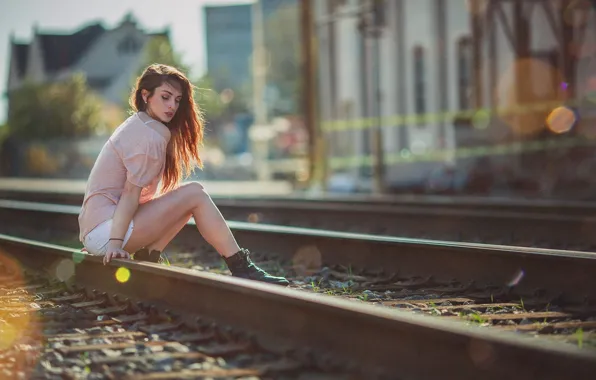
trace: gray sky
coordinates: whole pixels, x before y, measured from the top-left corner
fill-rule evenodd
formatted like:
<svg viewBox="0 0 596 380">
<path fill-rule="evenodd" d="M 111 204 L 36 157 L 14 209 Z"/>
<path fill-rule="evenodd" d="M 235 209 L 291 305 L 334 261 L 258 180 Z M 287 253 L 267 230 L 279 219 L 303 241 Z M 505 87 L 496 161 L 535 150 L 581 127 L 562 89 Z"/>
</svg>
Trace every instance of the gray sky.
<svg viewBox="0 0 596 380">
<path fill-rule="evenodd" d="M 45 32 L 59 31 L 67 32 L 74 31 L 79 27 L 94 21 L 101 21 L 107 29 L 118 24 L 128 11 L 132 11 L 140 26 L 151 30 L 160 29 L 170 25 L 172 42 L 176 51 L 181 52 L 186 63 L 190 64 L 195 74 L 201 74 L 205 69 L 202 5 L 208 4 L 247 3 L 251 0 L 102 0 L 0 0 L 0 53 L 0 86 L 0 95 L 5 93 L 8 74 L 10 32 L 14 33 L 16 38 L 20 40 L 31 41 L 33 27 L 36 23 L 40 31 Z M 0 123 L 4 123 L 6 116 L 6 107 L 5 96 L 0 96 Z"/>
</svg>

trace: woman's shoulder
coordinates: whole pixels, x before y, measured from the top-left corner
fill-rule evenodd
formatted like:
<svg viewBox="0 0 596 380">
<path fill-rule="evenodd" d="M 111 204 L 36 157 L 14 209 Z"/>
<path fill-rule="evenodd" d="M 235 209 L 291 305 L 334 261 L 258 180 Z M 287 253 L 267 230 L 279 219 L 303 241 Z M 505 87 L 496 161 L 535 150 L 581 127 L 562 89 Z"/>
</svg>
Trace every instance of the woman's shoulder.
<svg viewBox="0 0 596 380">
<path fill-rule="evenodd" d="M 119 139 L 123 135 L 125 135 L 132 132 L 132 130 L 137 129 L 139 128 L 138 123 L 139 122 L 135 122 L 135 114 L 131 115 L 118 126 L 113 132 L 110 137 L 111 140 Z"/>
<path fill-rule="evenodd" d="M 138 120 L 142 122 L 145 127 L 151 129 L 156 132 L 158 136 L 166 140 L 167 143 L 171 137 L 171 133 L 168 127 L 163 123 L 152 118 L 144 112 L 139 112 L 136 114 Z"/>
<path fill-rule="evenodd" d="M 163 137 L 143 123 L 144 122 L 135 115 L 128 117 L 120 126 L 119 125 L 110 137 L 110 141 L 116 146 L 130 148 L 148 146 L 160 149 L 161 148 L 165 149 L 167 143 Z"/>
<path fill-rule="evenodd" d="M 156 141 L 156 143 L 163 143 L 167 144 L 171 136 L 168 128 L 160 122 L 158 122 L 141 113 L 137 113 L 132 115 L 128 118 L 116 129 L 112 135 L 112 139 L 117 139 L 127 137 L 131 135 L 140 139 L 141 138 L 146 141 Z M 147 120 L 142 117 L 146 116 Z"/>
</svg>

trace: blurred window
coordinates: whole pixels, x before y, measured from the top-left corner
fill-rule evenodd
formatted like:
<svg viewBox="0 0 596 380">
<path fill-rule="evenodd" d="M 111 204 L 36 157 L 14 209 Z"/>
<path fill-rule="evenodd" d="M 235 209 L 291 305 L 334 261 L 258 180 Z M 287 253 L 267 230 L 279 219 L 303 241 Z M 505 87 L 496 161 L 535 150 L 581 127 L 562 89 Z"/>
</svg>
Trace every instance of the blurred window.
<svg viewBox="0 0 596 380">
<path fill-rule="evenodd" d="M 134 37 L 130 36 L 126 36 L 118 45 L 117 50 L 118 48 L 118 53 L 122 55 L 129 54 L 133 54 L 137 53 L 140 49 L 140 43 Z"/>
<path fill-rule="evenodd" d="M 466 36 L 461 38 L 458 42 L 457 47 L 457 74 L 458 86 L 459 108 L 462 110 L 466 110 L 470 109 L 470 94 L 472 62 L 472 42 L 470 37 Z"/>
<path fill-rule="evenodd" d="M 415 111 L 417 115 L 422 115 L 426 113 L 426 86 L 425 77 L 426 73 L 425 60 L 425 53 L 424 48 L 420 46 L 416 46 L 414 49 L 414 81 L 415 103 Z"/>
</svg>

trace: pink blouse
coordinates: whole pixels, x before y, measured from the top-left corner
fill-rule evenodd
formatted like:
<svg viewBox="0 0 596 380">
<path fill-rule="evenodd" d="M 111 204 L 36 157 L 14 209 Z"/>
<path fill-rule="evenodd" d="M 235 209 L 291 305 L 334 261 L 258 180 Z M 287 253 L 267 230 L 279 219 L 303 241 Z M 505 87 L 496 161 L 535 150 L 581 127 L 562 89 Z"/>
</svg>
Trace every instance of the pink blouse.
<svg viewBox="0 0 596 380">
<path fill-rule="evenodd" d="M 103 147 L 92 169 L 86 185 L 86 189 L 82 207 L 78 218 L 80 231 L 79 239 L 83 241 L 84 237 L 95 227 L 103 222 L 112 218 L 125 185 L 126 181 L 142 188 L 139 204 L 152 200 L 155 195 L 165 166 L 166 150 L 170 137 L 170 131 L 165 125 L 150 118 L 147 114 L 140 112 L 131 116 L 120 125 L 110 137 Z M 153 128 L 147 124 L 152 123 Z"/>
</svg>

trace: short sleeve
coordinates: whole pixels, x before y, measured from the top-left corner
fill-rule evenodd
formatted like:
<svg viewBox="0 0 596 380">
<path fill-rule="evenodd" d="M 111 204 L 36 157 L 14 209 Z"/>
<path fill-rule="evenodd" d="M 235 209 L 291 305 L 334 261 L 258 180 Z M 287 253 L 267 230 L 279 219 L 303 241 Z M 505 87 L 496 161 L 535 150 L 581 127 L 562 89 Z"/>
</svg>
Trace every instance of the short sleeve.
<svg viewBox="0 0 596 380">
<path fill-rule="evenodd" d="M 136 144 L 129 147 L 122 147 L 122 156 L 123 164 L 127 172 L 127 180 L 133 184 L 140 187 L 146 187 L 161 173 L 165 163 L 165 144 L 151 136 L 145 136 L 141 139 Z"/>
</svg>

